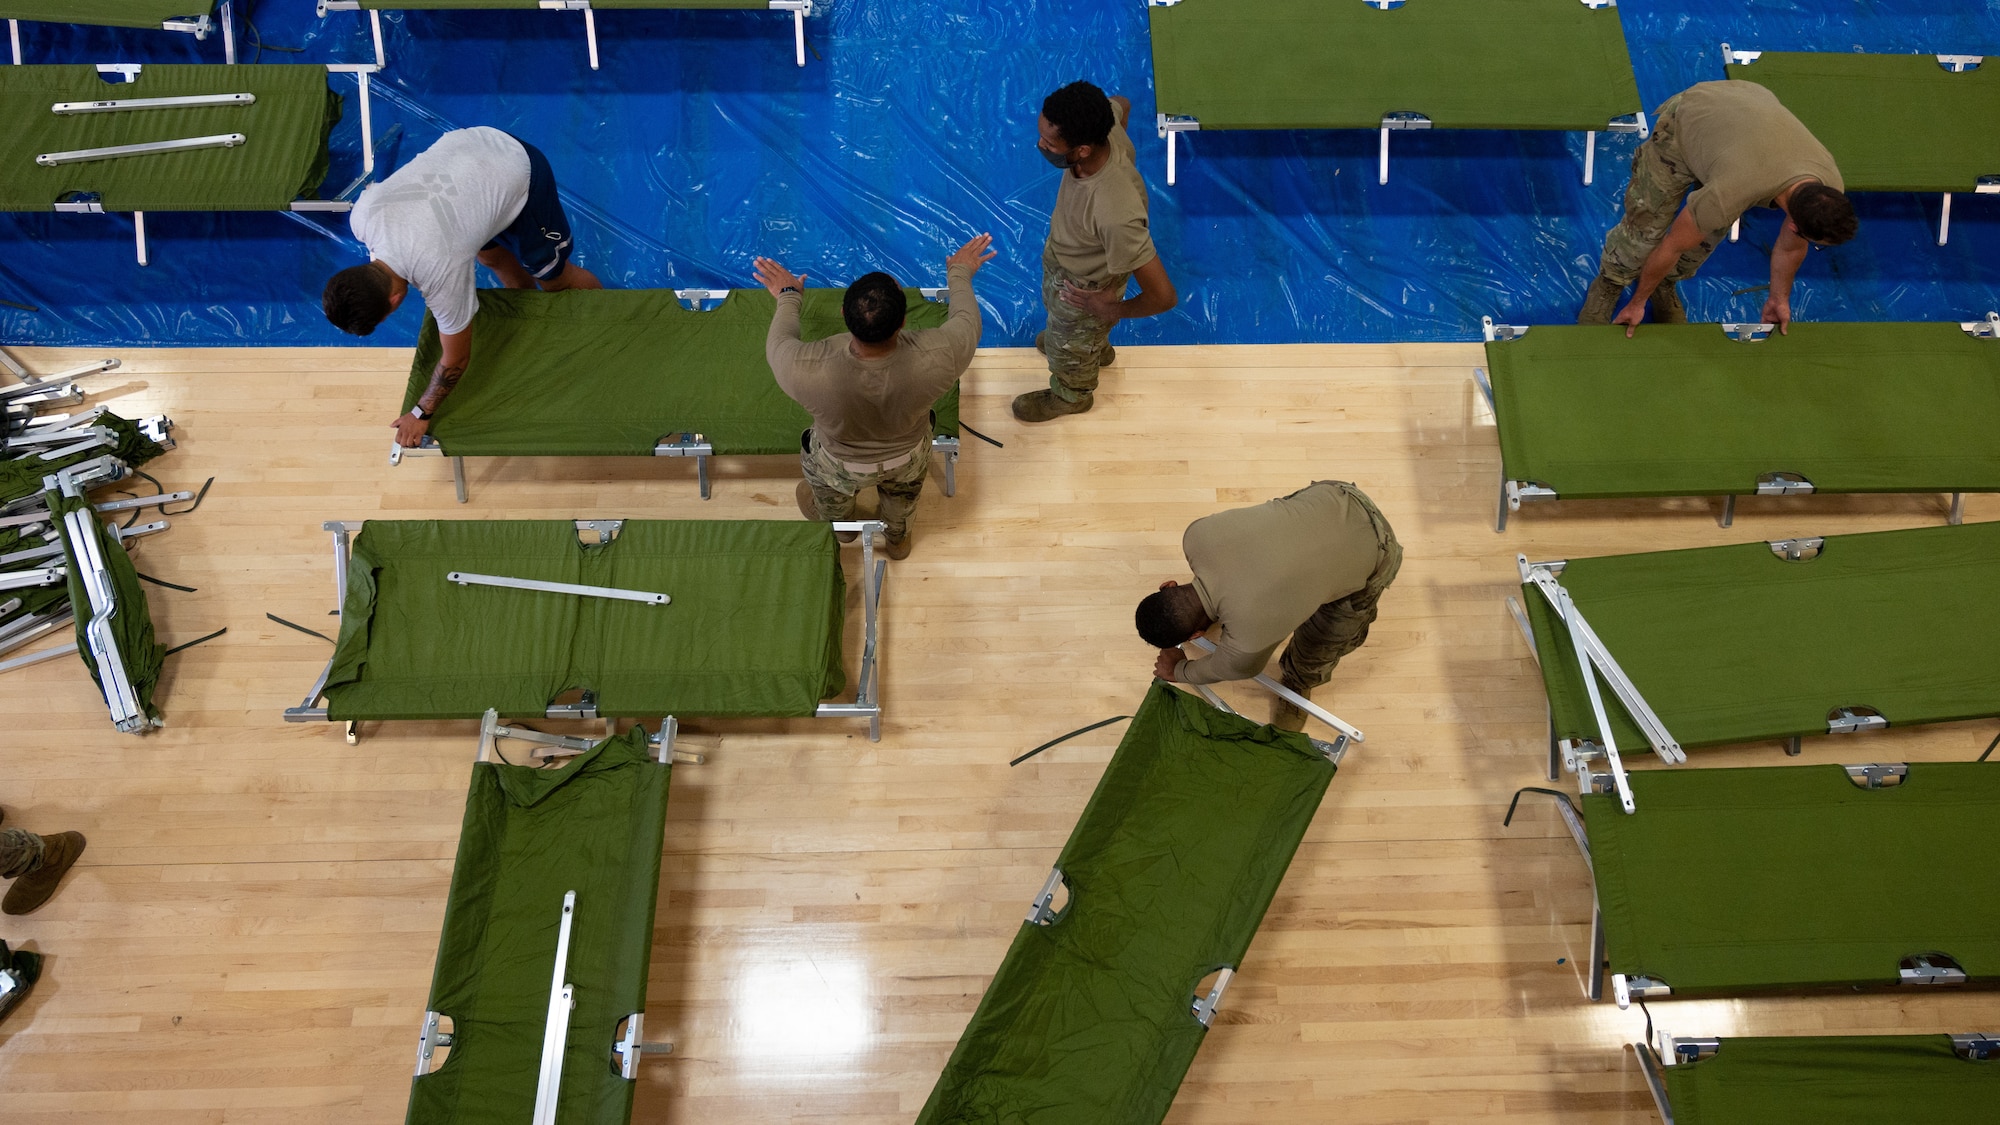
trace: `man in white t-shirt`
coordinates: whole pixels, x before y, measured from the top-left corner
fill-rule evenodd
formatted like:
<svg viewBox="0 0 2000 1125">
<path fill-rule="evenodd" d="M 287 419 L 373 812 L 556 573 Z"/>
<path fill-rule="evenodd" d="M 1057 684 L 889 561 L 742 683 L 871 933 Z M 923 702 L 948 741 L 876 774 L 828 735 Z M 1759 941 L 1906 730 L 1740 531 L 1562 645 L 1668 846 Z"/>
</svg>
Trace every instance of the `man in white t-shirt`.
<svg viewBox="0 0 2000 1125">
<path fill-rule="evenodd" d="M 603 288 L 596 276 L 571 261 L 572 237 L 550 164 L 538 149 L 496 128 L 476 127 L 449 132 L 398 171 L 362 192 L 350 215 L 351 229 L 370 252 L 371 262 L 337 272 L 323 291 L 323 308 L 330 322 L 349 334 L 367 336 L 398 307 L 414 284 L 437 322 L 443 355 L 416 406 L 393 423 L 399 445 L 419 445 L 439 404 L 462 379 L 471 358 L 471 324 L 477 309 L 474 260 L 493 270 L 507 288 L 554 290 Z"/>
</svg>

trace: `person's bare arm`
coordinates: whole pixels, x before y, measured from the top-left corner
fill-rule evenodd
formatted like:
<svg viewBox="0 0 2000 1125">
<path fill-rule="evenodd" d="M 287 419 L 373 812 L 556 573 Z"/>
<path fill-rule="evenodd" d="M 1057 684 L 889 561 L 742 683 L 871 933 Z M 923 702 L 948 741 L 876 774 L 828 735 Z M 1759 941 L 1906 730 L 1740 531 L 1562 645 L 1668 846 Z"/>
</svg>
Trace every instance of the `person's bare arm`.
<svg viewBox="0 0 2000 1125">
<path fill-rule="evenodd" d="M 1647 302 L 1683 254 L 1699 246 L 1707 234 L 1694 222 L 1690 210 L 1684 208 L 1676 218 L 1662 241 L 1647 257 L 1630 301 L 1612 320 L 1613 325 L 1626 325 L 1628 339 L 1643 319 Z"/>
<path fill-rule="evenodd" d="M 1113 95 L 1108 98 L 1113 108 L 1116 121 L 1121 128 L 1126 127 L 1130 116 L 1131 102 L 1129 98 L 1118 95 Z"/>
<path fill-rule="evenodd" d="M 1130 277 L 1138 284 L 1140 292 L 1130 299 L 1121 299 L 1123 294 L 1108 289 L 1098 290 L 1081 289 L 1066 281 L 1061 296 L 1064 301 L 1087 312 L 1101 320 L 1114 323 L 1123 319 L 1152 316 L 1172 309 L 1178 304 L 1178 294 L 1160 259 L 1156 255 L 1151 261 L 1135 270 Z"/>
<path fill-rule="evenodd" d="M 425 390 L 419 397 L 416 405 L 427 417 L 419 418 L 412 413 L 405 413 L 393 423 L 398 444 L 405 447 L 416 447 L 429 429 L 429 416 L 434 414 L 442 402 L 457 386 L 469 365 L 471 350 L 471 331 L 468 327 L 460 332 L 440 335 L 441 355 Z"/>
<path fill-rule="evenodd" d="M 1809 251 L 1809 242 L 1799 235 L 1788 220 L 1782 229 L 1771 254 L 1770 290 L 1761 315 L 1764 322 L 1776 325 L 1781 334 L 1787 334 L 1791 315 L 1789 299 L 1796 275 Z"/>
</svg>

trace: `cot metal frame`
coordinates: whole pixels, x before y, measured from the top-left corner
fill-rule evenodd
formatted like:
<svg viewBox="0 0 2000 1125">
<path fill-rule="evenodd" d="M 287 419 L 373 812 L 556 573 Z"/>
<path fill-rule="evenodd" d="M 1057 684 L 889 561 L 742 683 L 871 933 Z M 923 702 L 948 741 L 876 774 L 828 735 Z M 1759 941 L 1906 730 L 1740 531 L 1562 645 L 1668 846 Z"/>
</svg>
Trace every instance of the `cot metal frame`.
<svg viewBox="0 0 2000 1125">
<path fill-rule="evenodd" d="M 1509 478 L 1503 458 L 1499 470 L 1499 484 L 1494 523 L 1496 533 L 1505 533 L 1511 513 L 1520 511 L 1524 505 L 1561 499 L 1559 492 L 1544 481 Z M 1772 470 L 1759 474 L 1748 496 L 1787 496 L 1815 494 L 1815 484 L 1801 474 L 1788 470 Z M 1739 343 L 1752 344 L 1765 341 L 1777 328 L 1775 324 L 1726 322 L 1718 325 L 1724 334 Z M 1483 338 L 1489 344 L 1510 342 L 1526 335 L 1532 327 L 1499 323 L 1486 315 L 1482 319 Z M 1960 329 L 1977 340 L 2000 340 L 2000 312 L 1989 312 L 1983 320 L 1959 322 Z M 1476 387 L 1495 418 L 1497 431 L 1498 405 L 1490 377 L 1484 367 L 1474 367 L 1473 376 Z M 1950 492 L 1945 523 L 1954 526 L 1963 524 L 1965 495 L 1963 491 Z M 1738 495 L 1725 494 L 1720 512 L 1715 516 L 1719 527 L 1732 527 Z"/>
<path fill-rule="evenodd" d="M 570 989 L 564 980 L 575 891 L 566 893 L 553 963 L 555 983 L 548 1014 L 533 1121 L 552 1121 L 560 1084 L 562 1047 L 568 1033 Z M 505 761 L 497 746 L 501 739 L 528 742 L 537 761 L 574 756 L 590 749 L 597 739 L 556 735 L 500 723 L 498 713 L 491 708 L 483 715 L 474 762 Z M 643 1055 L 672 1053 L 671 1042 L 642 1042 L 644 1012 L 628 1014 L 620 1023 L 624 1030 L 612 1041 L 609 1054 L 622 1078 L 635 1081 Z M 456 1028 L 447 1032 L 441 1025 L 447 1014 L 428 1009 L 422 1018 L 413 1078 L 422 1078 L 432 1072 L 435 1052 L 453 1046 Z M 663 717 L 658 731 L 646 737 L 656 764 L 702 763 L 704 757 L 675 749 L 678 724 L 672 715 Z"/>
<path fill-rule="evenodd" d="M 862 554 L 862 588 L 864 613 L 862 661 L 856 679 L 856 698 L 850 702 L 818 702 L 815 718 L 860 718 L 868 720 L 870 741 L 879 741 L 883 709 L 879 677 L 879 613 L 887 567 L 885 559 L 875 557 L 875 538 L 886 533 L 886 525 L 880 520 L 831 522 L 833 531 L 857 533 Z M 363 521 L 325 521 L 321 527 L 332 534 L 336 615 L 344 607 L 353 537 L 364 527 Z M 335 657 L 331 656 L 299 706 L 285 709 L 283 719 L 287 723 L 334 722 L 322 702 Z M 576 703 L 549 703 L 543 717 L 553 719 L 614 721 L 598 712 L 595 695 L 587 691 Z M 606 542 L 618 534 L 626 519 L 573 519 L 577 532 L 593 532 Z M 346 720 L 345 737 L 350 746 L 359 742 L 359 720 Z"/>
<path fill-rule="evenodd" d="M 369 76 L 381 69 L 376 64 L 324 64 L 329 78 L 338 73 L 353 74 L 357 82 L 363 168 L 360 176 L 331 199 L 294 199 L 281 213 L 300 215 L 318 213 L 347 213 L 354 207 L 353 199 L 372 177 L 376 166 L 376 148 L 372 128 L 372 107 Z M 99 200 L 84 197 L 58 200 L 51 205 L 51 210 L 63 214 L 112 214 Z M 136 261 L 141 267 L 151 264 L 143 211 L 132 211 Z M 139 63 L 100 63 L 95 66 L 101 76 L 120 75 L 119 83 L 135 82 L 145 66 Z M 168 151 L 155 146 L 145 146 L 151 151 Z M 398 125 L 390 135 L 401 131 Z"/>
<path fill-rule="evenodd" d="M 712 499 L 711 459 L 717 456 L 712 443 L 703 433 L 691 431 L 663 434 L 657 441 L 651 455 L 660 458 L 695 458 L 698 491 L 703 500 Z M 390 466 L 399 466 L 405 457 L 447 457 L 451 461 L 456 499 L 461 504 L 469 502 L 463 455 L 447 455 L 434 437 L 426 433 L 415 447 L 404 447 L 392 440 L 389 456 Z M 956 468 L 961 452 L 961 439 L 954 436 L 934 435 L 931 440 L 931 456 L 942 461 L 946 497 L 955 496 Z M 703 302 L 725 300 L 732 291 L 724 289 L 684 288 L 674 290 L 675 296 L 699 311 Z M 920 294 L 927 299 L 940 300 L 949 294 L 944 287 L 919 287 Z"/>
<path fill-rule="evenodd" d="M 1337 766 L 1350 745 L 1364 742 L 1366 737 L 1360 729 L 1315 704 L 1308 698 L 1267 675 L 1261 673 L 1252 678 L 1252 682 L 1293 705 L 1334 730 L 1337 736 L 1331 743 L 1310 739 L 1319 751 Z M 1213 707 L 1232 714 L 1236 714 L 1208 684 L 1185 684 Z M 1216 645 L 1201 635 L 1186 642 L 1205 654 L 1216 652 Z"/>
<path fill-rule="evenodd" d="M 97 667 L 98 677 L 113 725 L 122 732 L 140 734 L 159 724 L 147 716 L 125 665 L 123 655 L 110 623 L 120 604 L 97 538 L 98 527 L 94 510 L 87 504 L 62 516 L 63 536 L 75 558 L 89 602 L 90 616 L 82 631 Z M 128 471 L 121 461 L 108 456 L 59 470 L 45 479 L 47 489 L 71 498 L 82 498 L 92 488 L 121 479 Z M 161 520 L 154 529 L 164 529 L 167 525 Z"/>
<path fill-rule="evenodd" d="M 1960 54 L 1933 54 L 1934 58 L 1941 69 L 1950 73 L 1962 73 L 1979 69 L 1985 56 Z M 1746 66 L 1756 63 L 1764 52 L 1760 50 L 1734 50 L 1726 40 L 1719 45 L 1725 66 L 1732 64 Z M 1936 245 L 1947 246 L 1954 192 L 1941 192 L 1941 208 Z M 2000 195 L 2000 168 L 1993 174 L 1980 176 L 1973 190 L 1974 195 Z M 1740 219 L 1732 224 L 1729 240 L 1736 243 L 1740 237 Z"/>
<path fill-rule="evenodd" d="M 233 0 L 221 0 L 220 4 L 213 6 L 209 12 L 164 20 L 160 25 L 162 30 L 191 34 L 198 41 L 205 41 L 212 33 L 220 32 L 224 48 L 225 64 L 235 65 L 237 61 L 233 22 Z M 23 21 L 17 18 L 7 19 L 13 65 L 23 65 L 23 58 L 19 26 Z"/>
<path fill-rule="evenodd" d="M 539 9 L 557 11 L 580 11 L 583 15 L 590 70 L 601 69 L 594 7 L 589 0 L 537 0 Z M 805 18 L 818 14 L 815 0 L 767 0 L 767 10 L 790 12 L 793 18 L 795 61 L 798 67 L 806 66 Z M 386 65 L 379 9 L 368 9 L 368 15 L 377 67 Z M 317 14 L 323 20 L 330 11 L 362 11 L 359 0 L 317 0 Z M 661 10 L 671 9 L 671 5 L 662 5 Z"/>
<path fill-rule="evenodd" d="M 1718 1037 L 1675 1036 L 1660 1028 L 1656 1033 L 1658 1046 L 1645 1041 L 1634 1042 L 1632 1046 L 1643 1077 L 1664 1125 L 1677 1125 L 1666 1087 L 1665 1069 L 1694 1063 L 1718 1055 L 1726 1041 Z M 1949 1034 L 1955 1055 L 1970 1061 L 1987 1061 L 2000 1059 L 2000 1035 L 1984 1032 Z"/>
<path fill-rule="evenodd" d="M 1385 114 L 1379 126 L 1378 185 L 1387 185 L 1389 177 L 1390 136 L 1392 132 L 1431 130 L 1434 126 L 1432 119 L 1421 112 L 1402 111 Z M 1157 113 L 1156 126 L 1159 137 L 1166 142 L 1168 187 L 1177 183 L 1177 140 L 1180 133 L 1201 131 L 1201 124 L 1196 116 Z M 1636 133 L 1642 140 L 1650 136 L 1650 126 L 1644 109 L 1608 121 L 1602 131 L 1613 133 Z M 1588 187 L 1594 183 L 1598 130 L 1587 130 L 1582 183 Z M 1403 6 L 1406 0 L 1363 0 L 1370 6 L 1386 11 Z M 1594 10 L 1616 6 L 1616 0 L 1578 0 L 1584 7 Z M 1173 6 L 1182 0 L 1147 0 L 1148 8 Z"/>
</svg>

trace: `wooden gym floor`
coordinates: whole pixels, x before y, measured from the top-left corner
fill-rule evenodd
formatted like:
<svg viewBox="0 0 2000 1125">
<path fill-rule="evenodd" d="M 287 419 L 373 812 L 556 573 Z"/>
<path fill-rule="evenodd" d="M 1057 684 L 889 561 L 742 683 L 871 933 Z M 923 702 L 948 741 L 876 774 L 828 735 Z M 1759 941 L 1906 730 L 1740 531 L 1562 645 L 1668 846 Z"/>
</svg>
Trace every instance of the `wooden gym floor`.
<svg viewBox="0 0 2000 1125">
<path fill-rule="evenodd" d="M 1093 412 L 1030 429 L 1011 420 L 1007 400 L 1044 379 L 1030 350 L 983 351 L 966 381 L 966 419 L 1006 448 L 966 438 L 957 498 L 926 490 L 912 559 L 890 565 L 884 612 L 884 739 L 851 722 L 688 722 L 686 744 L 709 760 L 675 769 L 645 1029 L 675 1051 L 643 1069 L 634 1119 L 647 1123 L 910 1123 L 1116 744 L 1116 725 L 1009 768 L 1023 749 L 1136 705 L 1148 682 L 1152 653 L 1131 632 L 1131 603 L 1166 577 L 1185 577 L 1177 542 L 1189 520 L 1328 478 L 1354 479 L 1386 510 L 1409 554 L 1369 644 L 1342 666 L 1324 700 L 1368 733 L 1335 780 L 1168 1119 L 1172 1122 L 1650 1122 L 1652 1110 L 1628 1050 L 1645 1017 L 1583 1000 L 1575 961 L 1588 926 L 1586 867 L 1541 802 L 1503 831 L 1508 795 L 1543 778 L 1540 682 L 1502 600 L 1516 589 L 1514 555 L 1564 557 L 1941 523 L 1943 497 L 1746 499 L 1728 531 L 1697 501 L 1544 506 L 1491 531 L 1498 447 L 1471 389 L 1477 345 L 1122 348 Z M 32 917 L 0 919 L 0 937 L 48 954 L 45 979 L 0 1029 L 0 1121 L 386 1123 L 402 1118 L 475 741 L 473 723 L 368 724 L 352 748 L 332 725 L 284 726 L 331 648 L 265 619 L 267 612 L 333 633 L 328 518 L 677 517 L 794 519 L 795 462 L 727 459 L 705 504 L 688 461 L 470 461 L 471 504 L 454 504 L 445 461 L 386 464 L 407 350 L 21 351 L 37 371 L 117 353 L 125 367 L 96 381 L 96 403 L 173 416 L 180 448 L 147 468 L 174 489 L 217 480 L 205 505 L 135 549 L 142 571 L 199 591 L 149 590 L 154 620 L 169 646 L 227 625 L 227 636 L 169 659 L 159 698 L 168 725 L 144 738 L 116 734 L 79 662 L 63 659 L 0 677 L 0 801 L 10 825 L 87 833 L 90 849 L 54 901 Z M 1684 1034 L 1991 1030 L 2000 1020 L 1995 994 L 1924 992 L 1653 1005 L 1658 1024 Z M 1989 722 L 1810 743 L 1806 760 L 1970 760 L 1994 732 Z M 1778 747 L 1701 753 L 1702 765 L 1782 764 Z M 1980 496 L 1967 518 L 2000 519 L 2000 499 Z M 1265 702 L 1241 686 L 1225 693 L 1261 717 Z"/>
</svg>

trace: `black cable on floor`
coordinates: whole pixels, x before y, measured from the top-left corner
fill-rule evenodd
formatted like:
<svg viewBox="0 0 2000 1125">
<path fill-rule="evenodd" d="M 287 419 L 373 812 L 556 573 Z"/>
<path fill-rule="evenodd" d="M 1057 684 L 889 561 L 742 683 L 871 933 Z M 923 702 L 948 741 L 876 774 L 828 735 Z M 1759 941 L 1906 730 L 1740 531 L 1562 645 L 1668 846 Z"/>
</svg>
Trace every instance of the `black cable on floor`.
<svg viewBox="0 0 2000 1125">
<path fill-rule="evenodd" d="M 142 580 L 161 587 L 182 592 L 197 592 L 197 588 L 168 582 L 135 570 L 135 576 Z"/>
<path fill-rule="evenodd" d="M 982 433 L 961 421 L 959 428 L 975 437 L 992 445 L 997 448 L 1005 448 L 1003 443 Z"/>
<path fill-rule="evenodd" d="M 1996 748 L 2000 748 L 2000 734 L 1996 734 L 1995 738 L 1987 747 L 1977 760 L 1979 762 L 1985 762 L 1994 752 Z"/>
<path fill-rule="evenodd" d="M 226 634 L 227 628 L 225 627 L 207 635 L 166 650 L 163 656 L 171 656 L 177 653 L 209 641 Z"/>
<path fill-rule="evenodd" d="M 1010 761 L 1009 766 L 1015 766 L 1041 752 L 1068 740 L 1111 724 L 1131 718 L 1131 715 L 1120 715 L 1083 727 L 1045 743 Z"/>
<path fill-rule="evenodd" d="M 318 631 L 276 616 L 267 612 L 266 617 L 272 621 L 302 633 L 317 637 L 332 644 L 338 644 L 334 638 Z"/>
<path fill-rule="evenodd" d="M 1574 805 L 1567 793 L 1557 790 L 1541 787 L 1530 786 L 1517 790 L 1510 804 L 1509 809 L 1503 821 L 1503 827 L 1510 826 L 1511 820 L 1517 809 L 1520 798 L 1523 794 L 1531 792 L 1543 794 L 1557 798 L 1574 810 Z"/>
</svg>

